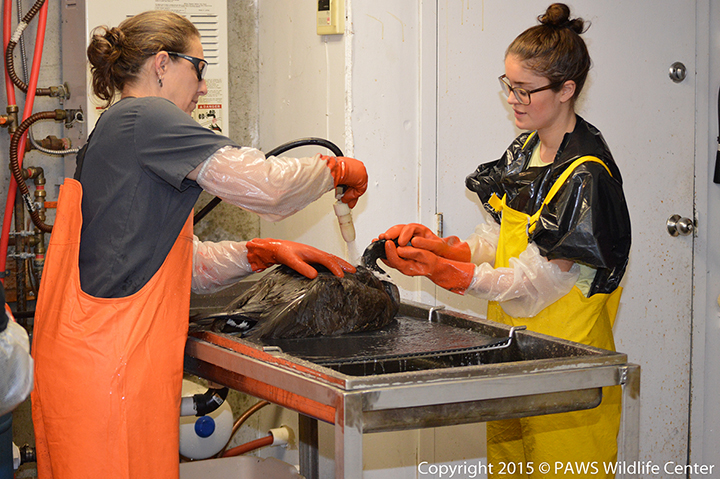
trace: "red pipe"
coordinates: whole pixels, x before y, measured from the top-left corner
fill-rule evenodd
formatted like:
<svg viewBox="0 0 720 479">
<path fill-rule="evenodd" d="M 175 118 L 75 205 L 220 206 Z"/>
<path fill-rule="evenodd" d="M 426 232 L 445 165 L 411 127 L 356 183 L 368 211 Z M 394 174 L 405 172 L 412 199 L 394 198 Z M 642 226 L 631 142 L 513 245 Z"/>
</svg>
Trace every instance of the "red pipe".
<svg viewBox="0 0 720 479">
<path fill-rule="evenodd" d="M 12 33 L 12 0 L 5 0 L 3 7 L 3 52 L 6 52 Z M 8 105 L 16 105 L 16 99 L 14 85 L 12 82 L 6 69 L 4 69 L 5 75 L 5 81 Z"/>
<path fill-rule="evenodd" d="M 17 185 L 13 176 L 11 176 L 9 185 L 6 205 L 3 218 L 2 232 L 0 238 L 0 273 L 4 273 L 6 268 L 7 254 L 9 239 L 9 233 L 12 222 L 12 218 L 14 201 Z M 12 0 L 4 0 L 3 9 L 3 53 L 7 49 L 12 33 Z M 10 78 L 6 68 L 4 68 L 6 91 L 8 105 L 16 105 L 15 87 Z M 4 276 L 0 276 L 0 280 L 4 285 Z"/>
<path fill-rule="evenodd" d="M 31 115 L 39 77 L 47 20 L 48 3 L 46 0 L 39 11 L 38 26 L 31 72 L 23 114 L 23 120 Z M 11 177 L 3 220 L 2 233 L 0 237 L 0 274 L 6 270 L 7 252 L 15 198 L 17 187 L 15 180 Z M 11 0 L 5 0 L 3 25 L 5 49 L 10 37 L 5 38 L 5 33 L 8 29 L 9 18 L 12 14 L 12 5 Z M 21 168 L 27 137 L 25 133 L 19 142 L 18 153 L 18 163 Z M 15 104 L 14 85 L 7 86 L 8 90 L 8 102 L 11 95 L 13 100 L 11 104 Z M 6 82 L 10 80 L 5 68 Z"/>
<path fill-rule="evenodd" d="M 32 114 L 33 107 L 39 76 L 44 44 L 47 21 L 48 3 L 46 0 L 38 13 L 39 13 L 35 46 L 30 79 L 23 113 L 23 121 L 30 117 Z M 22 161 L 25 149 L 25 145 L 27 140 L 27 134 L 26 132 L 20 140 L 19 149 L 19 163 L 22 167 Z"/>
<path fill-rule="evenodd" d="M 228 450 L 224 453 L 222 457 L 228 457 L 237 456 L 265 446 L 271 445 L 275 439 L 271 433 L 270 435 L 249 442 Z"/>
</svg>

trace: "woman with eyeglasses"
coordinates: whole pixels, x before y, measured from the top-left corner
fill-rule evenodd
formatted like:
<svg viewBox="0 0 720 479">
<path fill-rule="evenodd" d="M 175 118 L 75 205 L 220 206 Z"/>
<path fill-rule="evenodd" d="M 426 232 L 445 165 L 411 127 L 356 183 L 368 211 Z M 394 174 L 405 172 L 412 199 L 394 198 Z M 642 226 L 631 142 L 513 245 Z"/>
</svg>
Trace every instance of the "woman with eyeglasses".
<svg viewBox="0 0 720 479">
<path fill-rule="evenodd" d="M 530 330 L 614 351 L 612 327 L 621 293 L 619 285 L 625 271 L 630 247 L 630 222 L 620 172 L 600 132 L 575 113 L 575 103 L 585 83 L 591 62 L 582 34 L 586 23 L 580 18 L 571 19 L 568 6 L 554 3 L 539 18 L 540 24 L 523 32 L 508 47 L 505 57 L 505 72 L 499 79 L 518 128 L 526 131 L 515 139 L 500 159 L 480 166 L 465 180 L 468 188 L 477 193 L 489 215 L 465 243 L 456 237 L 439 238 L 422 224 L 396 225 L 378 238 L 386 240 L 387 264 L 408 275 L 425 276 L 447 290 L 488 300 L 488 318 L 513 326 L 526 325 Z M 555 464 L 596 464 L 585 476 L 574 469 L 573 477 L 608 477 L 603 465 L 616 462 L 621 393 L 618 387 L 604 388 L 602 405 L 592 410 L 492 422 L 487 424 L 488 460 L 493 467 L 493 477 L 500 477 L 502 463 L 526 466 L 521 470 L 515 467 L 513 477 L 555 477 L 568 471 L 553 473 Z M 544 462 L 552 466 L 550 474 L 537 468 Z"/>
<path fill-rule="evenodd" d="M 368 185 L 364 165 L 356 159 L 318 155 L 312 158 L 267 158 L 258 150 L 245 147 L 200 125 L 189 116 L 208 87 L 203 77 L 207 68 L 198 30 L 184 17 L 165 11 L 149 11 L 130 18 L 113 28 L 100 27 L 94 31 L 88 50 L 94 93 L 108 105 L 78 156 L 76 175 L 62 186 L 37 305 L 33 349 L 36 367 L 32 404 L 40 478 L 178 478 L 179 423 L 183 354 L 187 335 L 191 291 L 211 292 L 274 264 L 285 264 L 310 278 L 318 275 L 312 264 L 322 264 L 339 277 L 356 269 L 344 260 L 306 245 L 268 238 L 245 241 L 200 242 L 192 233 L 192 209 L 202 189 L 273 221 L 290 216 L 338 185 L 348 186 L 342 200 L 353 207 Z"/>
</svg>

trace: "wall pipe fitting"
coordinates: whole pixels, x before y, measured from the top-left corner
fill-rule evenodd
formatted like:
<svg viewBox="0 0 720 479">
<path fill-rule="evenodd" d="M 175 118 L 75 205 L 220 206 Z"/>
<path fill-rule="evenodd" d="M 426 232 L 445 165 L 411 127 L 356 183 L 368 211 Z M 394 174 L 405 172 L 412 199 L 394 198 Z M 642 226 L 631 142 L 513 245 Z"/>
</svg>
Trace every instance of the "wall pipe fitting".
<svg viewBox="0 0 720 479">
<path fill-rule="evenodd" d="M 39 285 L 44 265 L 46 249 L 44 232 L 36 227 L 34 235 L 30 237 L 29 245 L 34 248 L 34 257 L 31 268 L 28 268 L 32 282 L 32 290 L 36 295 L 39 291 Z M 32 178 L 35 185 L 35 191 L 34 193 L 36 205 L 39 205 L 39 217 L 45 223 L 46 215 L 45 200 L 47 196 L 47 192 L 45 189 L 46 179 L 44 175 L 44 170 L 40 167 L 27 167 L 28 178 Z"/>
<path fill-rule="evenodd" d="M 6 109 L 7 113 L 6 117 L 7 121 L 1 126 L 8 128 L 8 133 L 11 135 L 16 131 L 18 123 L 19 123 L 18 118 L 19 107 L 16 105 L 8 105 Z"/>
</svg>

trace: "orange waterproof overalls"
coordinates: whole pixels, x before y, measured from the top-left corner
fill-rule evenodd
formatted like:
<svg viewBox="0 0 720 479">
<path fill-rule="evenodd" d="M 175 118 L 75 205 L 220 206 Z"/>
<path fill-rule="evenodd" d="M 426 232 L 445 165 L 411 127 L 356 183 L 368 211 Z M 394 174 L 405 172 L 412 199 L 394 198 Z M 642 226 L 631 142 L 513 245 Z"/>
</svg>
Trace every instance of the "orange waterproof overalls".
<svg viewBox="0 0 720 479">
<path fill-rule="evenodd" d="M 192 255 L 192 214 L 188 220 L 160 269 L 140 291 L 128 297 L 107 299 L 90 296 L 81 290 L 78 265 L 82 216 L 81 209 L 82 187 L 77 181 L 67 178 L 61 189 L 56 217 L 37 303 L 32 352 L 35 362 L 35 377 L 32 405 L 37 451 L 38 475 L 40 479 L 128 479 L 176 479 L 179 474 L 179 420 L 184 347 L 188 328 Z"/>
<path fill-rule="evenodd" d="M 620 422 L 621 386 L 603 387 L 603 398 L 600 406 L 589 410 L 491 422 L 487 424 L 488 463 L 493 464 L 492 472 L 497 473 L 503 467 L 515 473 L 510 475 L 491 474 L 491 477 L 550 478 L 607 478 L 615 475 L 605 473 L 605 465 L 617 461 L 617 438 Z M 519 318 L 508 315 L 497 302 L 489 302 L 487 318 L 513 326 L 526 325 L 529 330 L 608 350 L 615 350 L 612 330 L 622 290 L 618 288 L 610 294 L 595 294 L 587 298 L 575 285 L 569 293 L 531 318 Z M 502 213 L 499 242 L 494 267 L 509 267 L 509 258 L 516 257 L 528 247 L 528 232 L 533 232 L 542 208 L 532 216 L 508 207 L 505 200 L 493 195 L 490 201 L 491 206 Z M 567 168 L 553 186 L 544 201 L 543 206 L 549 203 L 576 167 L 587 161 L 603 162 L 593 157 L 581 157 Z M 550 465 L 549 472 L 540 470 L 542 462 Z M 562 465 L 556 474 L 557 463 Z"/>
</svg>

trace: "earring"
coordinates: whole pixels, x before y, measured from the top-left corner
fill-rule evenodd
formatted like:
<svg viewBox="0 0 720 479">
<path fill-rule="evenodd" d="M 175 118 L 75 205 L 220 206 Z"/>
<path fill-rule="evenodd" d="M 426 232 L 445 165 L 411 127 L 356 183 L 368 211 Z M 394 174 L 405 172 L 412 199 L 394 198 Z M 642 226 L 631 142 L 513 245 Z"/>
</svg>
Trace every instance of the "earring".
<svg viewBox="0 0 720 479">
<path fill-rule="evenodd" d="M 163 85 L 162 78 L 158 78 L 158 83 L 161 88 L 163 87 Z"/>
</svg>

